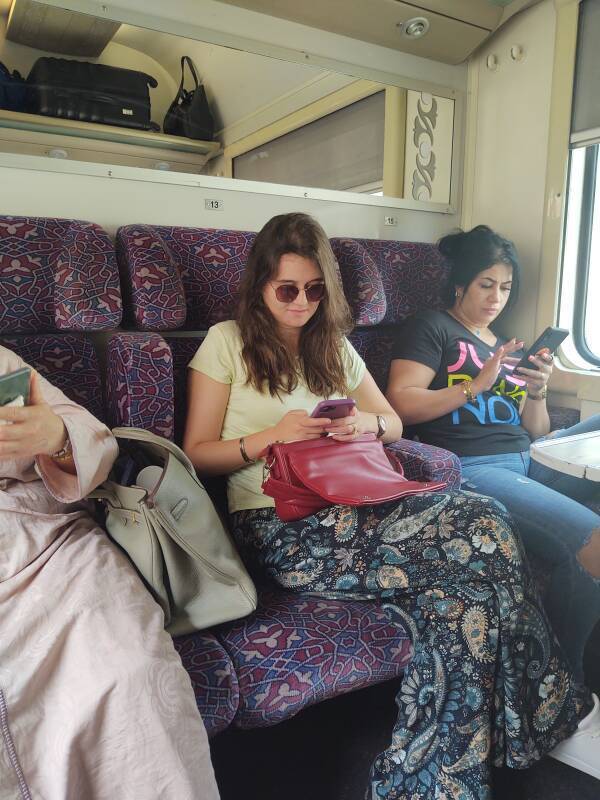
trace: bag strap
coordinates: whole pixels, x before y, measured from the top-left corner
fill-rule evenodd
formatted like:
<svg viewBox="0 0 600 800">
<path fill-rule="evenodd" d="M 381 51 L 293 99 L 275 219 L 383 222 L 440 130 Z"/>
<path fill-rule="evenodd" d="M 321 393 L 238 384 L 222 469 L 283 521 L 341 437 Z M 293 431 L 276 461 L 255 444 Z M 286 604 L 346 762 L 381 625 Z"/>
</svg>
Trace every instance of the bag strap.
<svg viewBox="0 0 600 800">
<path fill-rule="evenodd" d="M 196 479 L 196 473 L 195 468 L 185 453 L 175 444 L 169 440 L 144 429 L 132 427 L 116 427 L 112 431 L 115 438 L 137 442 L 141 444 L 146 444 L 163 451 L 166 454 L 173 455 L 190 473 Z"/>
<path fill-rule="evenodd" d="M 181 56 L 181 73 L 182 71 L 181 81 L 179 89 L 179 94 L 181 94 L 183 90 L 185 77 L 185 68 L 186 62 L 195 82 L 195 89 L 199 88 L 200 83 L 197 74 L 194 64 L 192 60 L 189 56 Z"/>
</svg>

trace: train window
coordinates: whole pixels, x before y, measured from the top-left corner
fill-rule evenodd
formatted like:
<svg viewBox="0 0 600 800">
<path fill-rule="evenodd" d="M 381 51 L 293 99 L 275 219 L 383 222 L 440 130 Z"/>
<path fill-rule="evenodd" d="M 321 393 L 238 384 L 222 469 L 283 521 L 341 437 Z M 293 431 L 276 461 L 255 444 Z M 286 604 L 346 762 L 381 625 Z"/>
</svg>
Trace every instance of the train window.
<svg viewBox="0 0 600 800">
<path fill-rule="evenodd" d="M 359 192 L 365 194 L 406 198 L 412 200 L 444 204 L 450 202 L 452 155 L 455 105 L 452 99 L 423 92 L 378 84 L 368 81 L 357 82 L 303 109 L 297 116 L 292 116 L 224 149 L 226 173 L 230 177 L 284 184 Z"/>
<path fill-rule="evenodd" d="M 583 0 L 580 13 L 572 123 L 568 195 L 563 254 L 560 306 L 560 323 L 572 328 L 576 353 L 569 354 L 577 366 L 600 367 L 600 318 L 595 307 L 600 296 L 600 171 L 598 167 L 598 151 L 600 143 L 600 100 L 596 91 L 600 74 L 600 52 L 597 45 L 600 35 L 600 0 Z"/>
<path fill-rule="evenodd" d="M 383 189 L 385 91 L 378 92 L 307 124 L 234 158 L 233 163 L 233 176 L 237 178 L 330 189 L 361 191 L 369 193 Z"/>
</svg>

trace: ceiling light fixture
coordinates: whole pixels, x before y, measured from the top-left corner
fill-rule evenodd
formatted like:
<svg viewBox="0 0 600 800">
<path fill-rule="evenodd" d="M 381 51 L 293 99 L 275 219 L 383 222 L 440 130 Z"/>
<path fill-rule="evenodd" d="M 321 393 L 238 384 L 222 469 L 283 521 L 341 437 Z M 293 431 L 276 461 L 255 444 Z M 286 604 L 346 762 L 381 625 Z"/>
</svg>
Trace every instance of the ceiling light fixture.
<svg viewBox="0 0 600 800">
<path fill-rule="evenodd" d="M 408 38 L 414 39 L 423 37 L 428 31 L 430 27 L 430 24 L 428 19 L 424 17 L 414 17 L 404 22 L 398 23 L 397 26 L 403 35 Z"/>
</svg>

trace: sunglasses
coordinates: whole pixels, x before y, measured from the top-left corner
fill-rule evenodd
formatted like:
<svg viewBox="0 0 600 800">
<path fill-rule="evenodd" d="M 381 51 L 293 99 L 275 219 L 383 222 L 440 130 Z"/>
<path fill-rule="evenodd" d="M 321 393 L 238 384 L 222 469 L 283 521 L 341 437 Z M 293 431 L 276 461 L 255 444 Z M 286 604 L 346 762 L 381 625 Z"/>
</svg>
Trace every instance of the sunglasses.
<svg viewBox="0 0 600 800">
<path fill-rule="evenodd" d="M 284 284 L 277 286 L 272 285 L 274 289 L 275 295 L 278 301 L 284 303 L 291 303 L 295 301 L 299 295 L 300 291 L 304 291 L 306 298 L 308 302 L 318 302 L 325 296 L 325 287 L 324 283 L 316 283 L 304 288 L 303 290 L 292 284 Z"/>
</svg>

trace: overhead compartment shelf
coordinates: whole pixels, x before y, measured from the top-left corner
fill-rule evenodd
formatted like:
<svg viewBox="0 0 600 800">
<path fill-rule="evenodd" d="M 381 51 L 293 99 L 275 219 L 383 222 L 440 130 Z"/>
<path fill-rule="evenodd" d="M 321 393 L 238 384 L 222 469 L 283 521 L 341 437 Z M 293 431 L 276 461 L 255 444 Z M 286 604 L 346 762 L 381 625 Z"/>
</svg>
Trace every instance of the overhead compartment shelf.
<svg viewBox="0 0 600 800">
<path fill-rule="evenodd" d="M 207 162 L 221 152 L 220 142 L 200 141 L 152 132 L 44 116 L 0 110 L 0 151 L 34 155 L 42 155 L 91 162 L 107 163 L 199 173 Z"/>
</svg>

